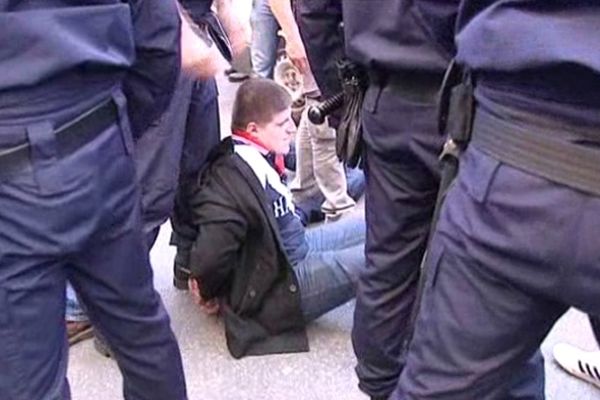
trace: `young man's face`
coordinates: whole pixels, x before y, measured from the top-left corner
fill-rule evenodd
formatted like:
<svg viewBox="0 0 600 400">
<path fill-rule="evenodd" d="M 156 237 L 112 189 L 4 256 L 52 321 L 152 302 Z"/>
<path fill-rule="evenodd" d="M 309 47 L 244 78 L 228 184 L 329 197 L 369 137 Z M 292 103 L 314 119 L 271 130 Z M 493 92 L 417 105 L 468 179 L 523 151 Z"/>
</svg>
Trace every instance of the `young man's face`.
<svg viewBox="0 0 600 400">
<path fill-rule="evenodd" d="M 291 106 L 285 110 L 279 113 L 275 114 L 270 122 L 256 125 L 256 134 L 267 150 L 284 155 L 288 153 L 290 149 L 290 144 L 296 129 L 296 127 L 292 119 Z"/>
</svg>

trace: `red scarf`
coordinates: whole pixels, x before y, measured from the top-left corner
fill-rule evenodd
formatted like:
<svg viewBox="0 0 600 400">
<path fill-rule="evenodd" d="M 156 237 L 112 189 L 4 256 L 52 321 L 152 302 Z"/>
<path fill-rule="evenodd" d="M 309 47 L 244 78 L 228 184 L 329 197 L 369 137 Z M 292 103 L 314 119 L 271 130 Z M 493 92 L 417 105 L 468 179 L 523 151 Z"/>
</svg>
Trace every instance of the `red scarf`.
<svg viewBox="0 0 600 400">
<path fill-rule="evenodd" d="M 268 157 L 270 155 L 274 155 L 274 159 L 273 162 L 275 170 L 279 173 L 280 176 L 285 176 L 285 165 L 284 156 L 273 152 L 268 150 L 264 144 L 257 138 L 253 136 L 249 133 L 243 130 L 237 130 L 237 129 L 232 132 L 234 139 L 238 138 L 259 150 L 262 154 Z"/>
</svg>

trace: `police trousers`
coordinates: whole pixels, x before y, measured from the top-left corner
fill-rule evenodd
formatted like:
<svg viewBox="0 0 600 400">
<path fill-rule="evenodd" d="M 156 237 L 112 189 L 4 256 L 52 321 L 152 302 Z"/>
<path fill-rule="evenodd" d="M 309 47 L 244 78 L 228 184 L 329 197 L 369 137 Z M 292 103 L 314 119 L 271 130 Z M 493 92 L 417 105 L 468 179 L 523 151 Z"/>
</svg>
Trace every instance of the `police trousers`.
<svg viewBox="0 0 600 400">
<path fill-rule="evenodd" d="M 428 273 L 424 296 L 405 368 L 393 399 L 461 400 L 466 399 L 502 400 L 507 398 L 507 392 L 515 370 L 534 354 L 556 321 L 571 305 L 593 315 L 599 315 L 600 271 L 600 250 L 596 239 L 600 234 L 600 198 L 558 184 L 506 164 L 488 155 L 472 143 L 463 156 L 457 180 L 447 196 L 427 259 Z M 472 133 L 477 136 L 477 124 Z"/>
<path fill-rule="evenodd" d="M 208 161 L 210 153 L 220 142 L 221 137 L 220 128 L 220 118 L 218 100 L 218 91 L 215 80 L 212 79 L 204 82 L 196 82 L 192 95 L 192 99 L 189 108 L 180 167 L 180 178 L 174 201 L 174 207 L 171 219 L 173 230 L 170 241 L 171 245 L 177 246 L 177 251 L 174 263 L 174 285 L 180 289 L 187 289 L 188 272 L 181 267 L 187 268 L 187 263 L 184 267 L 180 260 L 188 260 L 188 254 L 183 248 L 189 249 L 192 243 L 185 243 L 184 237 L 188 235 L 177 234 L 188 230 L 189 220 L 194 217 L 190 200 L 194 195 L 195 182 L 199 173 Z"/>
<path fill-rule="evenodd" d="M 436 132 L 436 108 L 437 80 L 428 81 L 428 76 L 411 76 L 409 84 L 389 82 L 372 83 L 366 93 L 362 112 L 365 146 L 364 163 L 366 179 L 366 268 L 359 277 L 352 340 L 358 363 L 356 369 L 361 390 L 374 397 L 390 396 L 396 386 L 404 364 L 401 358 L 404 342 L 408 335 L 411 313 L 414 305 L 421 262 L 425 252 L 439 184 L 439 168 L 438 159 L 445 139 Z M 511 381 L 511 399 L 543 399 L 543 359 L 538 352 Z"/>
<path fill-rule="evenodd" d="M 181 186 L 185 186 L 205 163 L 210 150 L 220 142 L 220 135 L 218 96 L 215 79 L 196 81 L 182 74 L 179 80 L 169 106 L 160 118 L 136 143 L 136 168 L 142 191 L 143 229 L 147 236 L 148 248 L 152 247 L 156 239 L 160 227 L 177 209 L 176 202 L 181 201 L 185 202 L 186 197 L 182 195 L 178 201 L 176 199 Z"/>
<path fill-rule="evenodd" d="M 141 221 L 140 198 L 132 157 L 133 144 L 125 111 L 125 101 L 119 91 L 112 96 L 119 109 L 118 120 L 70 153 L 62 154 L 53 130 L 53 115 L 21 120 L 17 130 L 23 130 L 30 148 L 30 164 L 18 171 L 0 175 L 0 367 L 0 398 L 4 400 L 70 399 L 70 394 L 66 373 L 68 347 L 64 320 L 66 279 L 71 282 L 87 306 L 93 324 L 109 342 L 123 375 L 123 391 L 126 399 L 186 399 L 186 391 L 179 349 L 162 302 L 154 287 Z M 3 120 L 0 132 L 9 129 Z"/>
<path fill-rule="evenodd" d="M 422 86 L 430 95 L 425 98 L 411 98 L 411 91 L 402 91 L 392 85 L 372 83 L 366 93 L 362 111 L 365 147 L 364 156 L 364 168 L 366 180 L 365 209 L 367 228 L 365 251 L 366 255 L 366 268 L 359 278 L 352 336 L 352 340 L 358 363 L 356 370 L 361 390 L 372 396 L 385 396 L 390 394 L 396 385 L 402 366 L 399 359 L 415 297 L 420 265 L 425 250 L 439 183 L 438 157 L 443 145 L 443 138 L 438 135 L 435 126 L 435 93 L 438 85 L 434 81 Z"/>
</svg>

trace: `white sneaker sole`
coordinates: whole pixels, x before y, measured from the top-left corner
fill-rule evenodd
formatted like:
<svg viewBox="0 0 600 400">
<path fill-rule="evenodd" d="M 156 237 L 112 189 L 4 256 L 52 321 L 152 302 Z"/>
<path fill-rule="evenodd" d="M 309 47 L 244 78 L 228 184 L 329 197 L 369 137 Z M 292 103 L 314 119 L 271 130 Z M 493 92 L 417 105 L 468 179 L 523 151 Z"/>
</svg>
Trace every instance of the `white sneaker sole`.
<svg viewBox="0 0 600 400">
<path fill-rule="evenodd" d="M 565 370 L 574 376 L 594 385 L 600 389 L 600 352 L 585 352 L 566 344 L 557 344 L 553 350 L 554 360 Z"/>
</svg>

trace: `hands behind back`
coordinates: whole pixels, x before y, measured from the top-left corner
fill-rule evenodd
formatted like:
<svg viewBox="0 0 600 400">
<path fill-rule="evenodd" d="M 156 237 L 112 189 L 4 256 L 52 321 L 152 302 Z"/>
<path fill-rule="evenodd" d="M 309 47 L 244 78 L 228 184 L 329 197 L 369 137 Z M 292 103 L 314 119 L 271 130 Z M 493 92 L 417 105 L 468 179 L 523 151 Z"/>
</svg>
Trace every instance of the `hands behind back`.
<svg viewBox="0 0 600 400">
<path fill-rule="evenodd" d="M 188 285 L 189 291 L 193 298 L 196 304 L 200 305 L 200 309 L 208 315 L 218 315 L 220 306 L 217 298 L 215 298 L 208 300 L 203 299 L 200 292 L 200 286 L 196 278 L 190 278 L 188 281 Z"/>
</svg>

